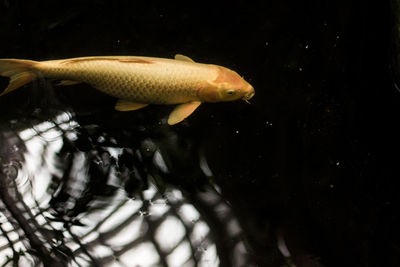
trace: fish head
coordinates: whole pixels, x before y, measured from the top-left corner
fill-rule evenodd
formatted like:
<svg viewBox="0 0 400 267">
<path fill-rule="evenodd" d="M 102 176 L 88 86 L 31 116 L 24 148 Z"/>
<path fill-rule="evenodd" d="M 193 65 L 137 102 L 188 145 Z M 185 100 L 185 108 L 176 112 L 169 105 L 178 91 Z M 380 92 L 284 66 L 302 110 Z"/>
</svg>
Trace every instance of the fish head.
<svg viewBox="0 0 400 267">
<path fill-rule="evenodd" d="M 223 102 L 234 101 L 242 98 L 246 102 L 254 96 L 255 92 L 253 87 L 239 75 L 235 72 L 229 69 L 220 66 L 216 66 L 218 69 L 218 74 L 216 79 L 212 81 L 208 81 L 206 86 L 200 92 L 200 97 L 202 101 L 209 102 Z"/>
</svg>

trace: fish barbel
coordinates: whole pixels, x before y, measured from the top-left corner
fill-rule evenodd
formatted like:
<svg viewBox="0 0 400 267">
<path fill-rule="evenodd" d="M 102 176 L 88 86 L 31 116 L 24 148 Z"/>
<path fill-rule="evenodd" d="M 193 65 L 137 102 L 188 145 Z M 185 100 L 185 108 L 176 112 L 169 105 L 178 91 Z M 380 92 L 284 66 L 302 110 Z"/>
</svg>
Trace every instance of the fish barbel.
<svg viewBox="0 0 400 267">
<path fill-rule="evenodd" d="M 127 56 L 106 56 L 73 58 L 60 60 L 38 61 L 14 59 L 0 59 L 0 76 L 10 77 L 10 81 L 8 86 L 0 96 L 10 92 L 26 84 L 39 77 L 62 80 L 58 85 L 70 85 L 80 83 L 86 83 L 103 92 L 119 99 L 115 107 L 116 110 L 123 111 L 137 110 L 151 104 L 178 104 L 169 116 L 168 123 L 172 125 L 180 122 L 190 115 L 202 102 L 212 102 L 233 101 L 241 98 L 247 102 L 254 94 L 254 88 L 235 72 L 222 66 L 197 63 L 189 58 L 182 55 L 176 55 L 174 59 Z"/>
</svg>

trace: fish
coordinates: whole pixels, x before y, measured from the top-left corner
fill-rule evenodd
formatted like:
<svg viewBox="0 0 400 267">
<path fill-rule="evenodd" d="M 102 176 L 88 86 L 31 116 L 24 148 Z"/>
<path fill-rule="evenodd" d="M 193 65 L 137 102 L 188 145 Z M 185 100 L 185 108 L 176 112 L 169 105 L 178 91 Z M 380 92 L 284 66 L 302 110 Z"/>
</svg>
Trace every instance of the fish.
<svg viewBox="0 0 400 267">
<path fill-rule="evenodd" d="M 232 101 L 241 99 L 247 102 L 255 95 L 254 88 L 236 72 L 227 68 L 217 65 L 198 63 L 186 56 L 178 54 L 173 59 L 135 56 L 104 56 L 82 57 L 42 61 L 38 61 L 19 59 L 0 59 L 0 76 L 10 77 L 8 87 L 0 95 L 4 95 L 29 83 L 39 77 L 42 77 L 61 81 L 56 85 L 63 86 L 85 83 L 100 91 L 118 99 L 114 109 L 120 111 L 128 111 L 137 110 L 153 104 L 177 105 L 170 114 L 167 121 L 169 125 L 177 124 L 192 114 L 202 103 L 209 102 L 214 103 Z"/>
</svg>

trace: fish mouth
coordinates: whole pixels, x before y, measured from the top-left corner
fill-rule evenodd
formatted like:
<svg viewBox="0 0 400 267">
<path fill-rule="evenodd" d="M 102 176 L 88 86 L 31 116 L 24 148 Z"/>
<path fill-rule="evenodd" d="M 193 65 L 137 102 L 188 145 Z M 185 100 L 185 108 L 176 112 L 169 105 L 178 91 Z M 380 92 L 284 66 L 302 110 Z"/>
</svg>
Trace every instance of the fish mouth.
<svg viewBox="0 0 400 267">
<path fill-rule="evenodd" d="M 251 90 L 247 93 L 244 95 L 242 99 L 246 102 L 250 104 L 249 100 L 255 95 L 254 89 L 252 87 Z"/>
</svg>

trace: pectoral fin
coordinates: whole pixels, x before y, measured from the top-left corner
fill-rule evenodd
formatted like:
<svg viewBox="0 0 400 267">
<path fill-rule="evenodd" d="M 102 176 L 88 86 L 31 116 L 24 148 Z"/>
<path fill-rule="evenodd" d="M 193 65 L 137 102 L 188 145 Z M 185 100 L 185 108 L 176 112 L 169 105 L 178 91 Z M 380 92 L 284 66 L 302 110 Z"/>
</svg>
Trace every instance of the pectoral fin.
<svg viewBox="0 0 400 267">
<path fill-rule="evenodd" d="M 202 102 L 196 101 L 192 102 L 186 103 L 185 104 L 181 104 L 175 107 L 175 108 L 171 113 L 169 116 L 168 120 L 168 124 L 171 125 L 177 124 L 178 123 L 182 121 L 190 115 L 198 108 L 201 103 Z"/>
<path fill-rule="evenodd" d="M 176 54 L 178 55 L 175 55 L 175 60 L 185 61 L 190 62 L 194 62 L 192 59 L 186 56 L 180 54 Z"/>
<path fill-rule="evenodd" d="M 121 111 L 131 111 L 140 109 L 146 107 L 148 104 L 137 103 L 126 100 L 121 99 L 116 103 L 115 108 L 116 110 Z"/>
<path fill-rule="evenodd" d="M 55 85 L 61 86 L 65 86 L 79 84 L 83 82 L 79 81 L 65 80 L 61 80 L 60 82 Z"/>
</svg>

